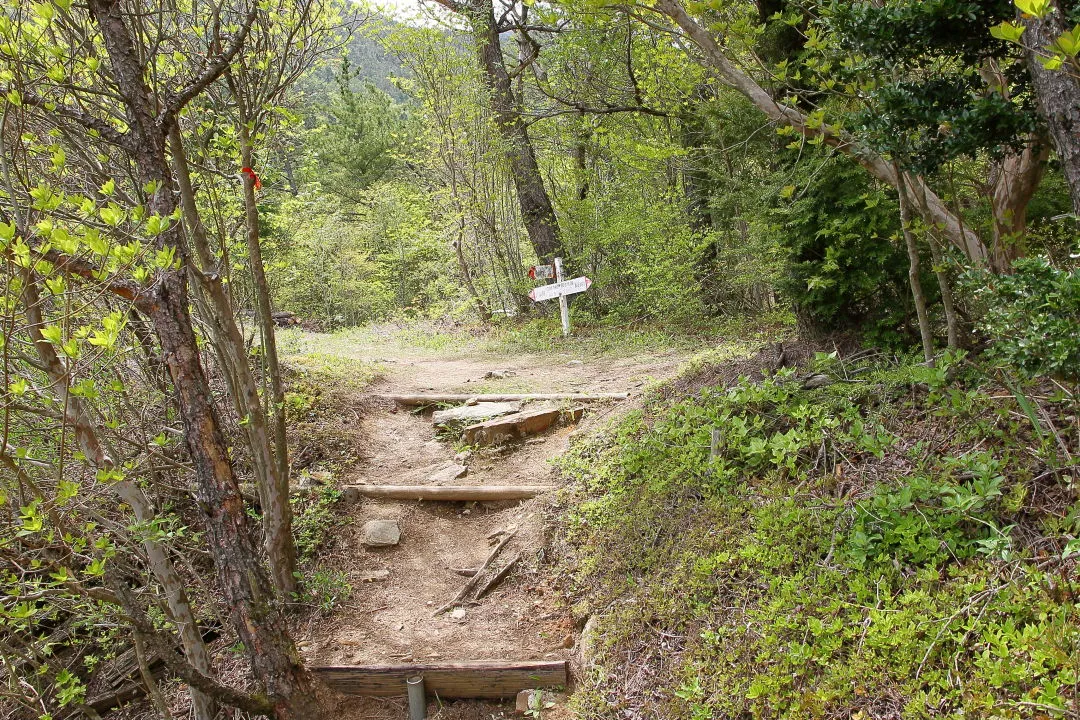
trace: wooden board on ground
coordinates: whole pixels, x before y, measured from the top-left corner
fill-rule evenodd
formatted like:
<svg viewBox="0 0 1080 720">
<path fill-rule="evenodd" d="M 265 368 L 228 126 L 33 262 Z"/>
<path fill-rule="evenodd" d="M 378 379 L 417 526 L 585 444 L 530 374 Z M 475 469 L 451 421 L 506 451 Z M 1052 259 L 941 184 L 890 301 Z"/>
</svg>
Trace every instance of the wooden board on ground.
<svg viewBox="0 0 1080 720">
<path fill-rule="evenodd" d="M 372 498 L 409 501 L 414 500 L 477 502 L 490 502 L 526 499 L 556 489 L 552 486 L 484 486 L 480 485 L 436 486 L 417 485 L 413 486 L 363 485 L 351 485 L 359 495 Z"/>
<path fill-rule="evenodd" d="M 391 400 L 401 405 L 421 407 L 443 403 L 449 404 L 464 403 L 476 398 L 477 402 L 510 402 L 531 401 L 580 402 L 610 400 L 625 400 L 629 398 L 629 393 L 550 393 L 486 394 L 475 395 L 465 394 L 392 394 L 375 396 L 387 400 Z"/>
<path fill-rule="evenodd" d="M 578 421 L 584 412 L 582 407 L 565 410 L 546 408 L 530 411 L 526 411 L 504 416 L 465 428 L 462 435 L 463 442 L 470 445 L 494 445 L 506 439 L 518 439 L 547 430 L 561 419 L 571 422 Z"/>
<path fill-rule="evenodd" d="M 567 661 L 464 661 L 443 663 L 361 666 L 327 666 L 310 668 L 312 673 L 331 688 L 346 695 L 371 696 L 403 696 L 407 694 L 406 681 L 408 677 L 423 676 L 426 694 L 446 698 L 496 699 L 513 697 L 521 690 L 546 687 L 565 686 L 569 683 Z"/>
</svg>

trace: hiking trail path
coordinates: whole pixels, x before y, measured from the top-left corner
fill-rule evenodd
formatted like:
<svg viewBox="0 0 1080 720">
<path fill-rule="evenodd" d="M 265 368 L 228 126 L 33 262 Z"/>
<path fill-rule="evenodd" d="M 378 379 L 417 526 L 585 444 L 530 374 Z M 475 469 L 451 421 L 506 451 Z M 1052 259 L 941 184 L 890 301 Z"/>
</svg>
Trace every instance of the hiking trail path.
<svg viewBox="0 0 1080 720">
<path fill-rule="evenodd" d="M 569 660 L 579 637 L 569 611 L 545 576 L 554 559 L 545 557 L 546 500 L 541 496 L 532 500 L 483 503 L 361 500 L 339 502 L 335 511 L 342 521 L 320 554 L 321 567 L 344 572 L 354 591 L 327 617 L 313 616 L 300 631 L 300 651 L 308 666 L 392 664 L 474 660 Z M 560 424 L 545 432 L 500 446 L 475 449 L 466 461 L 467 475 L 446 485 L 553 485 L 559 483 L 550 461 L 566 452 L 573 432 L 601 425 L 631 404 L 651 380 L 671 377 L 686 358 L 678 351 L 579 360 L 569 353 L 507 355 L 461 353 L 450 357 L 415 355 L 405 349 L 379 358 L 382 376 L 363 390 L 346 396 L 337 420 L 344 429 L 341 435 L 360 459 L 336 484 L 424 485 L 435 472 L 455 463 L 456 436 L 438 436 L 429 413 L 399 406 L 378 396 L 390 394 L 449 393 L 630 393 L 630 402 L 608 401 L 584 403 L 585 414 L 577 424 Z M 479 568 L 500 538 L 492 533 L 513 528 L 518 532 L 495 562 L 504 563 L 520 551 L 522 557 L 507 577 L 476 603 L 435 615 L 435 611 L 453 599 L 467 579 L 449 568 Z M 461 720 L 515 717 L 514 702 L 461 701 L 442 703 L 431 701 L 428 718 Z M 404 698 L 349 698 L 341 718 L 406 718 Z M 397 520 L 401 530 L 401 541 L 393 547 L 367 548 L 361 540 L 364 523 L 377 519 Z M 506 378 L 484 379 L 492 370 L 505 372 Z M 558 708 L 542 717 L 562 717 Z"/>
</svg>

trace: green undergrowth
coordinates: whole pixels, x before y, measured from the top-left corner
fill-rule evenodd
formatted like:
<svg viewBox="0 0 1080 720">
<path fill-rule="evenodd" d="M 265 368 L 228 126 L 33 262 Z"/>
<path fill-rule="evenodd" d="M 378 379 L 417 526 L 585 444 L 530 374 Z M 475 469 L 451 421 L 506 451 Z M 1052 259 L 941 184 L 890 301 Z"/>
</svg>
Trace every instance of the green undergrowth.
<svg viewBox="0 0 1080 720">
<path fill-rule="evenodd" d="M 817 369 L 840 381 L 809 391 L 790 373 L 694 391 L 691 397 L 657 399 L 571 451 L 561 465 L 570 482 L 560 531 L 566 547 L 562 578 L 578 619 L 596 614 L 595 663 L 574 699 L 582 717 L 739 718 L 1077 717 L 1080 622 L 1076 612 L 1080 523 L 1076 458 L 1078 444 L 1076 390 L 1049 383 L 1022 385 L 962 359 L 933 369 L 911 363 L 847 365 L 820 355 Z"/>
</svg>

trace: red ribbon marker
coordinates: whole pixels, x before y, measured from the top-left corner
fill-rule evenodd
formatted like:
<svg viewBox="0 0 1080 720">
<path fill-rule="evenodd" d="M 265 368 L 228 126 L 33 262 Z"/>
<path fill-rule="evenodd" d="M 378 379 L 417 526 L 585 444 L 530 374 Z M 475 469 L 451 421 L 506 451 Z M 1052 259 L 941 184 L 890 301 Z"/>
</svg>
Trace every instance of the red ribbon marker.
<svg viewBox="0 0 1080 720">
<path fill-rule="evenodd" d="M 241 173 L 249 176 L 253 179 L 254 185 L 254 190 L 260 190 L 262 186 L 259 178 L 253 169 L 249 167 L 244 167 L 241 169 Z"/>
</svg>

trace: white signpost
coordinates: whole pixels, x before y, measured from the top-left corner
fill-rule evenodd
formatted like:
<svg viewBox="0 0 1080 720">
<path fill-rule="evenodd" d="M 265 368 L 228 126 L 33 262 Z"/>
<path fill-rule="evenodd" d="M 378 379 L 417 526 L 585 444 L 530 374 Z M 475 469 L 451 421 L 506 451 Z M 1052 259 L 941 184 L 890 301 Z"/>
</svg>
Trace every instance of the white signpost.
<svg viewBox="0 0 1080 720">
<path fill-rule="evenodd" d="M 592 282 L 588 277 L 580 277 L 564 281 L 562 269 L 562 258 L 555 258 L 554 262 L 556 283 L 537 287 L 530 291 L 529 296 L 534 302 L 549 300 L 557 297 L 559 301 L 563 332 L 564 336 L 569 336 L 570 330 L 566 296 L 584 292 L 591 286 Z"/>
</svg>

